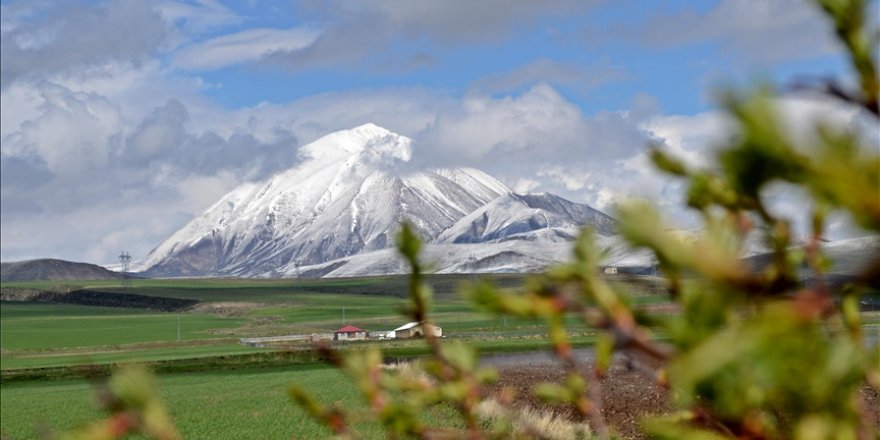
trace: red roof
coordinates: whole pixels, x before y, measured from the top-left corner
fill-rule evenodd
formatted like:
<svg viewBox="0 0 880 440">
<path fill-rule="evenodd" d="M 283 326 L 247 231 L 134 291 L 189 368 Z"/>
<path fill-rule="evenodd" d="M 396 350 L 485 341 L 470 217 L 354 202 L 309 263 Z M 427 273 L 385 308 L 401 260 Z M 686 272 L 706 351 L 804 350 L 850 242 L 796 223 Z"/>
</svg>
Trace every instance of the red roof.
<svg viewBox="0 0 880 440">
<path fill-rule="evenodd" d="M 354 326 L 348 325 L 347 325 L 334 332 L 335 333 L 348 333 L 361 332 L 366 331 L 362 329 Z"/>
</svg>

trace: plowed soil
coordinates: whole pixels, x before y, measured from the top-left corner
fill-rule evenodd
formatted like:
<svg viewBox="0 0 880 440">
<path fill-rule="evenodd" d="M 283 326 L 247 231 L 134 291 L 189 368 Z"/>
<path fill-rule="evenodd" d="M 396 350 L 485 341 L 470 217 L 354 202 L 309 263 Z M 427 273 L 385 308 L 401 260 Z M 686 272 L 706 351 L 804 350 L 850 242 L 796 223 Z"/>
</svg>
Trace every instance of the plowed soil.
<svg viewBox="0 0 880 440">
<path fill-rule="evenodd" d="M 639 429 L 639 422 L 642 417 L 652 414 L 663 414 L 671 411 L 666 391 L 645 374 L 641 372 L 629 370 L 624 365 L 614 365 L 602 383 L 603 414 L 609 426 L 622 437 L 629 439 L 645 439 Z M 499 380 L 489 388 L 490 393 L 499 393 L 505 386 L 517 390 L 514 405 L 524 405 L 536 408 L 546 408 L 548 404 L 542 402 L 529 391 L 537 384 L 547 382 L 559 383 L 564 380 L 565 372 L 561 367 L 528 365 L 519 367 L 508 366 L 499 369 Z M 576 414 L 573 409 L 556 407 L 555 411 L 575 418 Z"/>
<path fill-rule="evenodd" d="M 603 415 L 613 432 L 626 439 L 639 440 L 648 438 L 640 431 L 640 421 L 648 416 L 666 414 L 673 410 L 666 390 L 656 384 L 654 380 L 646 373 L 629 369 L 621 362 L 612 367 L 601 384 L 601 392 L 603 404 Z M 533 395 L 530 390 L 537 384 L 547 382 L 559 383 L 564 379 L 565 373 L 561 367 L 546 365 L 533 365 L 511 366 L 499 367 L 499 380 L 489 388 L 489 392 L 498 395 L 504 387 L 509 387 L 517 391 L 514 400 L 514 405 L 523 405 L 541 409 L 549 409 L 548 404 L 543 402 Z M 863 401 L 865 405 L 865 414 L 875 429 L 880 429 L 880 397 L 876 391 L 866 385 L 862 390 Z M 565 414 L 573 419 L 578 416 L 572 408 L 554 407 L 555 412 Z"/>
</svg>

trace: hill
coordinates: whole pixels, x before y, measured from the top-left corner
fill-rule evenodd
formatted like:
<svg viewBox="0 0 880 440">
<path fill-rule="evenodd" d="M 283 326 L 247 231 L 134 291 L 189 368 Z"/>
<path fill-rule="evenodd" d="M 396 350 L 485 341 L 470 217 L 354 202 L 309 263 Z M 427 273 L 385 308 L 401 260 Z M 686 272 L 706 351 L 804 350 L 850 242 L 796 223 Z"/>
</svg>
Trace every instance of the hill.
<svg viewBox="0 0 880 440">
<path fill-rule="evenodd" d="M 121 279 L 123 275 L 93 264 L 53 259 L 35 259 L 15 262 L 6 262 L 0 263 L 0 281 L 10 282 L 16 281 L 76 280 Z"/>
</svg>

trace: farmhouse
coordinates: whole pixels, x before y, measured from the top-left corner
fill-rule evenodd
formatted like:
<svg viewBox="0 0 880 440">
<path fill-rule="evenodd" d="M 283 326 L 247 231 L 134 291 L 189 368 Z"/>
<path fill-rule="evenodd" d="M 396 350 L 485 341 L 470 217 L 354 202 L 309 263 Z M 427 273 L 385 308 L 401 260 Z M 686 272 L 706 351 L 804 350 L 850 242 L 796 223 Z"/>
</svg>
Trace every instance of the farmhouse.
<svg viewBox="0 0 880 440">
<path fill-rule="evenodd" d="M 334 332 L 334 339 L 342 341 L 347 340 L 365 340 L 367 337 L 367 332 L 363 329 L 351 325 L 347 325 Z"/>
<path fill-rule="evenodd" d="M 424 336 L 424 331 L 428 331 L 432 335 L 436 337 L 442 337 L 442 328 L 429 323 L 411 322 L 392 330 L 390 337 L 393 338 L 404 339 L 422 337 Z"/>
</svg>

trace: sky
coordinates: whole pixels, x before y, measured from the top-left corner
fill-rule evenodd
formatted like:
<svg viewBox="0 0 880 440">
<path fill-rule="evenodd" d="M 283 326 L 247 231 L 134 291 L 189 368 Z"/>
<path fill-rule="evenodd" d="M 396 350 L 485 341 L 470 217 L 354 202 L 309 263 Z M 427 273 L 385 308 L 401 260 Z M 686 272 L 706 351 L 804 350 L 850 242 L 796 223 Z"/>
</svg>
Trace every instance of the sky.
<svg viewBox="0 0 880 440">
<path fill-rule="evenodd" d="M 647 167 L 645 154 L 651 141 L 697 165 L 704 163 L 733 130 L 713 99 L 719 89 L 762 81 L 785 84 L 802 77 L 850 77 L 829 24 L 807 0 L 646 1 L 642 0 L 455 0 L 151 1 L 100 1 L 0 1 L 0 259 L 7 261 L 46 257 L 111 264 L 123 249 L 138 260 L 231 189 L 296 165 L 298 148 L 328 133 L 371 122 L 414 139 L 413 164 L 418 167 L 469 166 L 485 170 L 518 192 L 547 191 L 613 213 L 614 204 L 628 197 L 648 197 L 669 210 L 681 204 L 681 185 Z M 860 116 L 855 111 L 813 96 L 788 95 L 777 100 L 793 130 L 818 117 L 852 125 Z M 780 209 L 793 209 L 798 203 L 780 198 Z M 673 214 L 687 227 L 688 214 Z"/>
</svg>

